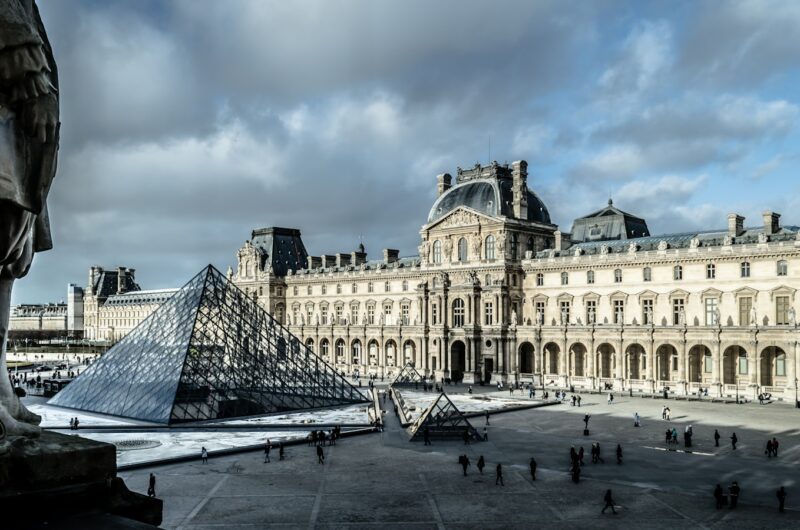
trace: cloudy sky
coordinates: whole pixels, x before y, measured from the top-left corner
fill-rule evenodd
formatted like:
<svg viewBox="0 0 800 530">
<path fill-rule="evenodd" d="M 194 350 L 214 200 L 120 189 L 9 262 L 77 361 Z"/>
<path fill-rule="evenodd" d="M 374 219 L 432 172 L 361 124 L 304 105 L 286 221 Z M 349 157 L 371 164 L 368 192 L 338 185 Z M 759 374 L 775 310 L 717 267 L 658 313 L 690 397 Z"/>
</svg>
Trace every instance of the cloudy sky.
<svg viewBox="0 0 800 530">
<path fill-rule="evenodd" d="M 653 233 L 725 227 L 727 212 L 740 212 L 754 225 L 765 208 L 784 213 L 784 224 L 800 224 L 800 134 L 798 130 L 800 71 L 800 1 L 721 2 L 557 1 L 229 1 L 197 0 L 147 1 L 63 0 L 40 5 L 60 69 L 62 137 L 58 173 L 50 197 L 56 249 L 37 256 L 30 276 L 16 284 L 15 302 L 55 301 L 64 297 L 67 282 L 85 283 L 89 265 L 135 267 L 142 288 L 178 287 L 208 262 L 225 270 L 253 228 L 273 225 L 300 228 L 310 253 L 349 251 L 362 239 L 373 258 L 385 247 L 400 248 L 402 256 L 416 253 L 419 229 L 434 198 L 436 174 L 479 162 L 528 160 L 531 186 L 544 199 L 555 222 L 568 231 L 574 218 L 603 206 L 611 193 L 617 206 L 646 218 Z"/>
</svg>

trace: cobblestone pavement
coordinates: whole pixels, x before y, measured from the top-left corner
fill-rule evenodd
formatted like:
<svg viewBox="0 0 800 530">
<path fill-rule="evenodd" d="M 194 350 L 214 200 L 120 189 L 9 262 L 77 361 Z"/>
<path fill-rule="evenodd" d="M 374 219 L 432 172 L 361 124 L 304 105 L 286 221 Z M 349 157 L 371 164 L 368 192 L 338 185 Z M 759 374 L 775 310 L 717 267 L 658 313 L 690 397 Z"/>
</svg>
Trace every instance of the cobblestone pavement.
<svg viewBox="0 0 800 530">
<path fill-rule="evenodd" d="M 785 405 L 732 405 L 617 397 L 614 405 L 607 405 L 605 396 L 584 395 L 582 408 L 565 405 L 491 415 L 488 442 L 466 446 L 456 442 L 410 443 L 393 414 L 387 414 L 385 432 L 341 440 L 336 447 L 326 447 L 326 465 L 317 464 L 314 448 L 303 445 L 288 448 L 286 460 L 279 461 L 274 450 L 272 462 L 264 465 L 261 453 L 249 453 L 213 459 L 203 466 L 200 461 L 121 473 L 133 490 L 145 492 L 149 471 L 157 474 L 157 491 L 165 506 L 164 529 L 233 528 L 506 528 L 616 528 L 799 528 L 800 520 L 800 411 Z M 718 482 L 725 488 L 735 479 L 743 489 L 738 510 L 715 510 L 711 491 Z M 686 425 L 693 425 L 694 443 L 690 453 L 681 445 L 668 451 L 663 439 L 668 425 L 681 433 Z M 569 446 L 587 449 L 581 484 L 573 484 L 567 475 Z M 611 487 L 619 514 L 601 514 L 603 493 Z M 767 459 L 764 449 L 768 435 L 777 437 L 781 444 L 778 458 Z M 782 484 L 788 489 L 787 512 L 779 515 L 774 491 Z M 591 464 L 588 453 L 592 441 L 601 443 L 605 464 Z M 473 464 L 464 478 L 456 459 L 465 452 Z M 494 468 L 498 462 L 503 463 L 505 486 L 495 486 Z M 530 479 L 527 463 L 534 455 L 540 468 L 535 482 Z M 617 465 L 613 455 L 617 442 L 623 446 L 623 465 Z M 583 437 L 583 413 L 590 413 L 590 436 Z M 661 421 L 661 406 L 671 407 L 672 422 Z M 735 452 L 731 449 L 728 437 L 735 431 L 740 441 Z M 481 454 L 488 465 L 481 476 L 475 466 Z M 714 447 L 713 429 L 721 431 L 721 448 Z M 640 413 L 642 427 L 633 427 L 633 413 Z M 473 419 L 474 425 L 483 430 L 484 419 Z"/>
</svg>

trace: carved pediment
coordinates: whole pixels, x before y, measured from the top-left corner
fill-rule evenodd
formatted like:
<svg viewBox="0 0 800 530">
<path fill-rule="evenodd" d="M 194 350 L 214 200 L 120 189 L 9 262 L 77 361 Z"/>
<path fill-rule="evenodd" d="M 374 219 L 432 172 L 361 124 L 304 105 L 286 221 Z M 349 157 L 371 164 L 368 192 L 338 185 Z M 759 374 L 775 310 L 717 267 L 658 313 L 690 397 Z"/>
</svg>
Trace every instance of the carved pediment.
<svg viewBox="0 0 800 530">
<path fill-rule="evenodd" d="M 701 297 L 704 298 L 719 298 L 721 297 L 723 293 L 719 290 L 715 288 L 707 288 L 701 292 Z"/>
<path fill-rule="evenodd" d="M 758 291 L 752 288 L 748 287 L 743 287 L 738 289 L 733 292 L 736 298 L 743 297 L 751 297 L 755 300 L 758 295 Z"/>
<path fill-rule="evenodd" d="M 488 221 L 492 218 L 464 206 L 457 208 L 441 219 L 430 225 L 427 229 L 438 228 L 448 228 L 477 225 L 484 221 Z"/>
<path fill-rule="evenodd" d="M 688 300 L 689 294 L 690 293 L 682 289 L 675 289 L 669 293 L 669 297 L 670 299 L 677 298 L 683 298 Z"/>
<path fill-rule="evenodd" d="M 609 294 L 609 299 L 614 300 L 614 299 L 618 299 L 627 300 L 628 294 L 618 290 Z"/>
<path fill-rule="evenodd" d="M 770 290 L 770 300 L 773 300 L 775 296 L 790 296 L 793 301 L 794 297 L 797 290 L 791 287 L 784 285 L 782 285 L 777 287 Z"/>
<path fill-rule="evenodd" d="M 658 293 L 648 289 L 641 292 L 637 295 L 639 299 L 639 300 L 648 299 L 655 299 L 658 297 Z"/>
</svg>

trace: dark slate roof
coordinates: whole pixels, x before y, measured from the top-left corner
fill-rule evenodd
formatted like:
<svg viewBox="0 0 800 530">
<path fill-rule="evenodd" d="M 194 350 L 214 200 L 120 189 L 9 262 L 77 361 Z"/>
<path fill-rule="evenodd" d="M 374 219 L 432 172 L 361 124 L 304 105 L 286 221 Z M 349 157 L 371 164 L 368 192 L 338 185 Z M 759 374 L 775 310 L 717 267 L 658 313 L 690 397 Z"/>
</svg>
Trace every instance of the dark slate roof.
<svg viewBox="0 0 800 530">
<path fill-rule="evenodd" d="M 698 238 L 701 247 L 723 246 L 728 230 L 709 230 L 711 231 L 689 232 L 667 234 L 621 240 L 586 242 L 577 243 L 562 251 L 555 251 L 555 256 L 568 256 L 573 255 L 576 249 L 580 249 L 584 255 L 600 254 L 603 246 L 608 247 L 609 254 L 620 253 L 625 253 L 631 243 L 636 243 L 638 251 L 657 250 L 661 240 L 666 241 L 670 249 L 689 248 L 693 238 Z M 763 227 L 746 228 L 744 233 L 734 239 L 732 244 L 738 245 L 759 243 L 759 235 L 765 231 Z M 769 236 L 769 241 L 773 242 L 786 241 L 794 241 L 800 228 L 796 226 L 787 226 L 781 228 L 778 232 Z M 545 250 L 537 253 L 535 257 L 540 258 L 547 258 L 552 250 Z"/>
<path fill-rule="evenodd" d="M 136 305 L 161 304 L 167 300 L 179 290 L 177 289 L 160 289 L 158 290 L 151 290 L 131 292 L 110 296 L 103 305 L 109 306 L 116 305 Z"/>
<path fill-rule="evenodd" d="M 387 264 L 382 260 L 373 260 L 365 262 L 363 266 L 365 270 L 369 270 L 399 268 L 407 268 L 418 267 L 422 264 L 419 256 L 410 256 L 408 257 L 400 257 L 394 262 Z M 361 265 L 348 265 L 346 266 L 336 267 L 336 266 L 324 268 L 320 267 L 312 269 L 303 268 L 295 271 L 295 274 L 310 274 L 316 272 L 342 272 L 348 270 L 360 270 Z"/>
<path fill-rule="evenodd" d="M 97 298 L 104 298 L 112 295 L 117 294 L 118 283 L 118 271 L 116 270 L 103 270 L 96 277 L 94 286 Z M 125 279 L 124 292 L 137 291 L 141 290 L 140 286 L 131 278 L 129 274 L 125 274 Z"/>
<path fill-rule="evenodd" d="M 251 236 L 251 244 L 261 251 L 261 268 L 266 271 L 270 265 L 277 276 L 285 276 L 288 270 L 297 270 L 307 267 L 307 252 L 302 241 L 300 231 L 295 229 L 276 227 L 270 227 L 253 230 Z"/>
<path fill-rule="evenodd" d="M 645 220 L 614 207 L 613 202 L 609 199 L 608 206 L 598 211 L 575 220 L 572 227 L 571 240 L 577 242 L 623 240 L 634 238 L 648 237 L 650 233 Z"/>
<path fill-rule="evenodd" d="M 439 197 L 432 206 L 428 216 L 428 224 L 442 218 L 459 206 L 464 206 L 493 217 L 504 216 L 514 218 L 512 180 L 508 178 L 488 178 L 471 180 L 459 184 L 451 188 Z M 527 221 L 551 224 L 550 216 L 546 207 L 539 197 L 532 191 L 528 190 Z"/>
</svg>

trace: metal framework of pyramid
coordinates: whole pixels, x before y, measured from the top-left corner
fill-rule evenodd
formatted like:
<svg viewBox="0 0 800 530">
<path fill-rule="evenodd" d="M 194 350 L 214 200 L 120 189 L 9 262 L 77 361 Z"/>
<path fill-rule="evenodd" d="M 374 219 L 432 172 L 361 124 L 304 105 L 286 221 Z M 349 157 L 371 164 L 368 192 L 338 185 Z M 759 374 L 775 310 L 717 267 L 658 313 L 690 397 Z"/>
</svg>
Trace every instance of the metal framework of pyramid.
<svg viewBox="0 0 800 530">
<path fill-rule="evenodd" d="M 407 363 L 400 372 L 391 384 L 393 386 L 402 386 L 417 385 L 424 382 L 425 380 L 422 375 L 418 372 L 416 370 L 413 363 Z"/>
<path fill-rule="evenodd" d="M 449 439 L 462 439 L 466 430 L 469 434 L 471 439 L 478 441 L 482 440 L 479 433 L 451 401 L 443 391 L 435 402 L 431 404 L 411 426 L 411 441 L 418 441 L 424 438 L 424 429 L 427 428 L 430 438 Z"/>
<path fill-rule="evenodd" d="M 209 265 L 71 383 L 48 402 L 53 405 L 165 424 L 249 416 L 285 411 L 321 408 L 368 402 L 364 395 L 315 354 L 213 266 Z"/>
</svg>

